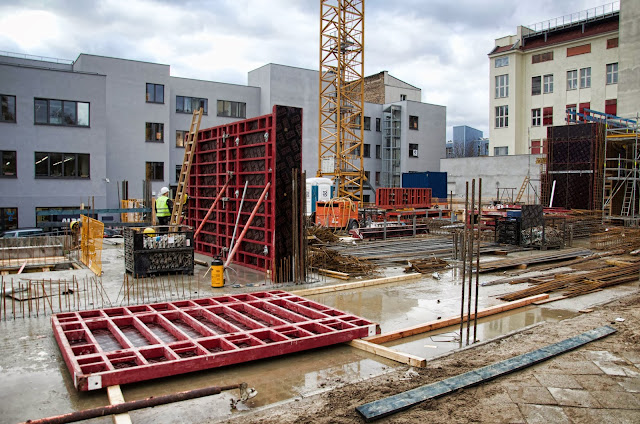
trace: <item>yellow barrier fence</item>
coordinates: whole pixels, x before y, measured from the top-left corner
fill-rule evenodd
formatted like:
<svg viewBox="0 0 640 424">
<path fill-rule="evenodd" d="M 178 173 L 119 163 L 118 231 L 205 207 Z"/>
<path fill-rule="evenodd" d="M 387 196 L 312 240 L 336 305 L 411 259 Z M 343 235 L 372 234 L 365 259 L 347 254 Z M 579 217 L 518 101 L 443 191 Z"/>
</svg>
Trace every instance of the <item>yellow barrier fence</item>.
<svg viewBox="0 0 640 424">
<path fill-rule="evenodd" d="M 103 241 L 104 228 L 104 224 L 97 220 L 81 215 L 81 261 L 98 276 L 102 274 L 102 266 L 101 257 Z"/>
</svg>

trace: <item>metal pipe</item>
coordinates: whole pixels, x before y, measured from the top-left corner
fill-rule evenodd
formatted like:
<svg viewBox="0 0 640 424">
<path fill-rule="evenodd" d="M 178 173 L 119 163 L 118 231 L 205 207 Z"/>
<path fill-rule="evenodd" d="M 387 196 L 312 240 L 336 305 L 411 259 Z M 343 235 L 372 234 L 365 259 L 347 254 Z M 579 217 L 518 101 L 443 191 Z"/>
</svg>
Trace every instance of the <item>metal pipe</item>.
<svg viewBox="0 0 640 424">
<path fill-rule="evenodd" d="M 235 224 L 229 249 L 231 250 L 233 249 L 235 237 L 240 218 L 245 197 L 248 184 L 248 179 L 246 182 L 245 180 L 245 185 L 243 190 L 243 194 L 241 200 L 240 206 L 237 212 L 237 215 Z"/>
<path fill-rule="evenodd" d="M 473 269 L 474 237 L 475 226 L 474 224 L 475 198 L 475 179 L 472 179 L 471 199 L 470 216 L 470 226 L 469 249 L 469 261 L 468 284 L 468 295 L 467 299 L 468 303 L 467 312 L 467 327 L 466 344 L 469 345 L 470 336 L 471 314 L 472 285 L 473 277 L 472 271 Z"/>
<path fill-rule="evenodd" d="M 229 175 L 228 179 L 227 180 L 223 186 L 219 191 L 218 194 L 214 200 L 214 201 L 202 221 L 198 228 L 195 232 L 193 237 L 195 241 L 195 239 L 198 235 L 204 226 L 207 220 L 213 211 L 214 208 L 222 196 L 223 193 L 227 187 L 233 175 Z"/>
<path fill-rule="evenodd" d="M 469 185 L 468 181 L 466 182 L 465 197 L 465 207 L 463 213 L 463 218 L 464 226 L 462 242 L 462 250 L 461 254 L 462 260 L 462 272 L 461 295 L 461 302 L 460 325 L 460 347 L 462 344 L 463 331 L 464 317 L 464 308 L 465 290 L 465 286 L 466 278 L 465 280 L 466 270 L 466 263 L 467 221 Z"/>
<path fill-rule="evenodd" d="M 57 416 L 33 420 L 29 420 L 21 424 L 59 424 L 70 423 L 99 417 L 126 413 L 130 411 L 176 402 L 212 395 L 219 394 L 224 391 L 240 388 L 244 383 L 218 387 L 208 387 L 166 395 L 154 397 L 112 405 L 83 410 Z"/>
<path fill-rule="evenodd" d="M 479 178 L 478 189 L 478 241 L 477 246 L 476 269 L 475 299 L 474 327 L 474 333 L 473 342 L 475 343 L 477 340 L 477 328 L 478 306 L 479 282 L 479 272 L 480 268 L 479 264 L 480 260 L 480 243 L 481 239 L 480 237 L 481 231 L 480 224 L 481 226 L 482 206 L 481 202 L 482 182 L 482 178 Z"/>
<path fill-rule="evenodd" d="M 228 267 L 236 251 L 248 230 L 251 223 L 259 207 L 262 203 L 272 183 L 268 182 L 264 189 L 253 210 L 247 221 L 244 226 L 243 230 L 239 236 L 237 241 L 230 253 L 224 265 L 225 268 Z"/>
</svg>

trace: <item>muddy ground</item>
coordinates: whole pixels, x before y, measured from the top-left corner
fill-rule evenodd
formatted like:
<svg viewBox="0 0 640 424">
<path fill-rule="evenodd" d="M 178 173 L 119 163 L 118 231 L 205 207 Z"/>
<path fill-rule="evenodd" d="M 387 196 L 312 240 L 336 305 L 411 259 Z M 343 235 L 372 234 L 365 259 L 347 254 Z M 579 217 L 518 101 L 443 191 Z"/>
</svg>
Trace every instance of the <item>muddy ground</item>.
<svg viewBox="0 0 640 424">
<path fill-rule="evenodd" d="M 602 325 L 610 325 L 618 330 L 615 334 L 531 367 L 476 387 L 461 390 L 451 395 L 425 402 L 413 408 L 382 419 L 376 422 L 402 423 L 535 422 L 602 422 L 606 416 L 608 422 L 640 422 L 640 337 L 640 289 L 633 294 L 607 304 L 592 308 L 593 312 L 581 314 L 573 318 L 553 323 L 545 322 L 509 336 L 470 348 L 460 350 L 428 362 L 427 368 L 410 370 L 406 367 L 366 381 L 346 385 L 330 391 L 235 417 L 226 423 L 363 423 L 363 418 L 355 411 L 357 406 L 481 367 L 555 343 Z M 610 366 L 619 368 L 614 372 L 593 366 L 593 362 L 585 359 L 603 354 L 616 359 Z M 548 385 L 561 387 L 556 389 L 540 386 L 549 375 L 559 377 L 561 382 Z M 562 394 L 582 397 L 583 401 L 563 402 Z M 531 393 L 546 396 L 550 393 L 554 395 L 550 400 L 531 400 Z M 582 381 L 575 387 L 567 386 L 566 381 Z M 597 396 L 599 401 L 588 401 Z M 615 318 L 624 318 L 622 323 Z"/>
</svg>

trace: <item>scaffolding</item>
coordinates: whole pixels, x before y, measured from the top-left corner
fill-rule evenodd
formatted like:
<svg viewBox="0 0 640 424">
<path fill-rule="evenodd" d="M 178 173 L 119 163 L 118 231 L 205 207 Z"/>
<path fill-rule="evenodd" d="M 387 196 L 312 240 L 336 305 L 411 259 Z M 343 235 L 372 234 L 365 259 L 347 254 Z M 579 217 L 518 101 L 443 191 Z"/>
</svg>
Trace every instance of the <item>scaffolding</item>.
<svg viewBox="0 0 640 424">
<path fill-rule="evenodd" d="M 401 146 L 402 110 L 400 105 L 391 105 L 383 111 L 383 144 L 381 155 L 382 162 L 381 185 L 388 188 L 401 187 Z"/>
</svg>

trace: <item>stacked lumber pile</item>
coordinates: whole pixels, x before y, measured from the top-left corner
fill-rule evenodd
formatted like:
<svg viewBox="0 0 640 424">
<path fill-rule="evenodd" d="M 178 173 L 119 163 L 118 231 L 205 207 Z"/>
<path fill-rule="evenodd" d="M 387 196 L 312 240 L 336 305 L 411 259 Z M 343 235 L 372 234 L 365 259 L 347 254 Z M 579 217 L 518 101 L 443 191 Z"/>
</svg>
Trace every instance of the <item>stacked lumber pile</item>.
<svg viewBox="0 0 640 424">
<path fill-rule="evenodd" d="M 590 250 L 576 249 L 565 249 L 558 251 L 550 251 L 528 256 L 491 261 L 480 263 L 480 268 L 479 272 L 491 272 L 501 269 L 517 267 L 524 268 L 531 264 L 536 264 L 561 261 L 591 255 Z"/>
<path fill-rule="evenodd" d="M 342 279 L 348 279 L 354 276 L 368 276 L 378 274 L 378 266 L 365 259 L 361 259 L 348 255 L 344 255 L 332 250 L 321 247 L 310 246 L 308 262 L 311 267 L 318 269 L 319 272 L 326 275 Z"/>
<path fill-rule="evenodd" d="M 447 267 L 448 263 L 444 260 L 437 258 L 433 257 L 431 258 L 414 260 L 409 262 L 409 266 L 405 268 L 404 272 L 407 273 L 414 272 L 418 272 L 424 274 L 429 274 L 433 272 Z"/>
</svg>

